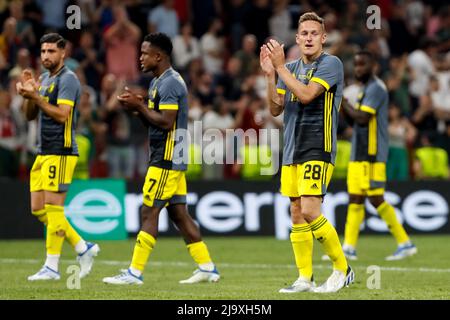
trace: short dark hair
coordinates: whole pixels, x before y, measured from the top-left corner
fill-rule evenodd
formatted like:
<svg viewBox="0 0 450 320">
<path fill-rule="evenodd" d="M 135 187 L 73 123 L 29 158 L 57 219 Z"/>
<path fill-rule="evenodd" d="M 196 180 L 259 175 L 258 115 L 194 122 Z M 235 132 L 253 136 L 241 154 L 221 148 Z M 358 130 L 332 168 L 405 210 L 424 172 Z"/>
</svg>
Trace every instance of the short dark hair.
<svg viewBox="0 0 450 320">
<path fill-rule="evenodd" d="M 48 33 L 41 37 L 40 42 L 41 46 L 44 43 L 56 43 L 57 47 L 61 49 L 64 49 L 66 45 L 66 41 L 62 36 L 57 33 Z"/>
<path fill-rule="evenodd" d="M 358 51 L 355 55 L 355 56 L 358 55 L 363 55 L 367 57 L 368 57 L 369 60 L 373 62 L 375 60 L 374 56 L 370 51 L 366 50 L 362 50 Z"/>
<path fill-rule="evenodd" d="M 153 46 L 157 47 L 163 51 L 166 55 L 170 57 L 172 52 L 173 47 L 171 39 L 165 34 L 163 33 L 153 33 L 146 35 L 144 38 L 144 42 L 148 42 Z"/>
</svg>

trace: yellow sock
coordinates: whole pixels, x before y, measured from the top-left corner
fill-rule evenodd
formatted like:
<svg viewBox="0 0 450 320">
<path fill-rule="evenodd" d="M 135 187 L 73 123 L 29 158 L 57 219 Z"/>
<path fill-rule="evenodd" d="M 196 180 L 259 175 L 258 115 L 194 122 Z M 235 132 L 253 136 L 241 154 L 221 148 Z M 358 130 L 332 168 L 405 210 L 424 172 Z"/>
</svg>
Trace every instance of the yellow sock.
<svg viewBox="0 0 450 320">
<path fill-rule="evenodd" d="M 45 208 L 47 215 L 48 220 L 46 242 L 47 254 L 54 255 L 60 255 L 61 253 L 64 240 L 67 229 L 69 224 L 64 214 L 64 209 L 62 206 L 52 205 L 47 205 L 46 203 Z"/>
<path fill-rule="evenodd" d="M 73 227 L 68 222 L 68 227 L 66 231 L 66 238 L 70 245 L 75 248 L 76 244 L 82 239 L 81 237 Z"/>
<path fill-rule="evenodd" d="M 137 237 L 137 240 L 134 249 L 131 265 L 131 267 L 136 269 L 142 272 L 144 269 L 150 255 L 156 243 L 156 239 L 150 234 L 143 231 L 140 231 Z"/>
<path fill-rule="evenodd" d="M 290 236 L 291 241 L 295 257 L 296 265 L 299 271 L 299 276 L 307 279 L 311 280 L 313 273 L 312 263 L 313 247 L 313 235 L 309 224 L 305 223 L 306 224 L 294 224 Z"/>
<path fill-rule="evenodd" d="M 199 265 L 212 262 L 208 249 L 206 245 L 203 241 L 199 241 L 201 242 L 191 243 L 186 246 L 189 252 L 189 253 L 195 262 Z"/>
<path fill-rule="evenodd" d="M 364 208 L 364 204 L 358 204 L 350 203 L 348 207 L 347 217 L 346 221 L 345 230 L 345 236 L 344 245 L 352 245 L 355 249 L 357 242 L 360 230 L 360 226 L 364 219 L 365 210 Z"/>
<path fill-rule="evenodd" d="M 48 223 L 48 219 L 47 214 L 45 208 L 37 211 L 33 211 L 32 214 L 41 222 L 46 226 Z"/>
<path fill-rule="evenodd" d="M 329 256 L 333 263 L 333 269 L 341 271 L 346 274 L 348 265 L 345 257 L 336 231 L 332 224 L 321 214 L 321 215 L 310 224 L 312 232 L 314 236 L 322 245 L 327 255 Z"/>
<path fill-rule="evenodd" d="M 409 241 L 409 237 L 403 227 L 399 222 L 395 214 L 395 210 L 390 204 L 385 201 L 377 209 L 377 211 L 380 216 L 386 223 L 391 233 L 396 240 L 398 244 L 401 244 Z"/>
<path fill-rule="evenodd" d="M 70 224 L 71 223 L 68 223 L 68 227 L 66 231 L 66 238 L 73 248 L 81 239 L 81 237 Z M 42 222 L 46 227 L 48 223 L 48 219 L 46 209 L 42 209 L 37 211 L 33 211 L 32 214 L 37 217 L 38 220 Z"/>
</svg>

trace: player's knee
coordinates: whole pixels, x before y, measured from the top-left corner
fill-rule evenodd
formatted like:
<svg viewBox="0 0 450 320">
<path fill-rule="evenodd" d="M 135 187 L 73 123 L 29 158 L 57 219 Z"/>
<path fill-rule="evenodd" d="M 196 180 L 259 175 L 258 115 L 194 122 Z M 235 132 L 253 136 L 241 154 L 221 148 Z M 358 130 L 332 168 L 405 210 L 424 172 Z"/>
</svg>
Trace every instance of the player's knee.
<svg viewBox="0 0 450 320">
<path fill-rule="evenodd" d="M 144 205 L 141 210 L 141 223 L 142 225 L 147 224 L 157 223 L 160 209 L 153 207 L 149 207 Z"/>
<path fill-rule="evenodd" d="M 301 213 L 301 218 L 310 223 L 316 218 L 317 212 L 316 212 L 310 208 L 304 207 L 302 207 L 300 211 Z"/>
</svg>

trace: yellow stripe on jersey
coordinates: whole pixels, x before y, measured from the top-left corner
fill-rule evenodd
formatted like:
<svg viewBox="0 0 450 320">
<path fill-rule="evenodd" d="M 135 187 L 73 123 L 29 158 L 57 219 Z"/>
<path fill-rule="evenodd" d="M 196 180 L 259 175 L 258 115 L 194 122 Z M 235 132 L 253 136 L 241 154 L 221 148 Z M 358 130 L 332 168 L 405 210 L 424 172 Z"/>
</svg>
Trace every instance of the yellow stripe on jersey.
<svg viewBox="0 0 450 320">
<path fill-rule="evenodd" d="M 331 152 L 332 144 L 332 115 L 333 97 L 333 93 L 325 92 L 325 96 L 324 101 L 325 99 L 324 108 L 324 148 L 325 152 Z"/>
<path fill-rule="evenodd" d="M 376 116 L 371 116 L 370 120 L 369 121 L 368 134 L 369 132 L 368 139 L 368 154 L 373 156 L 376 155 L 377 151 L 377 127 Z"/>
<path fill-rule="evenodd" d="M 359 109 L 362 111 L 375 115 L 376 114 L 376 110 L 373 108 L 369 106 L 365 105 L 361 105 Z"/>
<path fill-rule="evenodd" d="M 179 107 L 178 104 L 160 104 L 159 106 L 159 110 L 178 110 Z"/>
<path fill-rule="evenodd" d="M 74 102 L 74 101 L 66 99 L 58 99 L 57 102 L 58 106 L 60 104 L 70 105 L 69 106 L 73 107 L 75 103 Z"/>
<path fill-rule="evenodd" d="M 73 108 L 71 108 L 68 119 L 66 121 L 64 125 L 65 125 L 64 132 L 64 147 L 68 148 L 72 146 L 72 135 L 71 137 L 72 131 L 72 122 L 73 112 Z"/>
<path fill-rule="evenodd" d="M 279 94 L 283 94 L 283 96 L 286 92 L 286 90 L 279 88 L 277 88 L 277 93 Z"/>
<path fill-rule="evenodd" d="M 172 160 L 173 156 L 174 142 L 174 137 L 176 125 L 176 121 L 175 121 L 172 129 L 168 134 L 167 136 L 165 148 L 164 160 Z"/>
<path fill-rule="evenodd" d="M 150 109 L 154 109 L 154 102 L 152 102 L 149 98 L 148 103 L 148 108 Z"/>
<path fill-rule="evenodd" d="M 315 82 L 322 85 L 322 86 L 326 88 L 327 92 L 330 88 L 330 85 L 325 81 L 322 79 L 315 77 L 313 77 L 309 80 Z"/>
</svg>

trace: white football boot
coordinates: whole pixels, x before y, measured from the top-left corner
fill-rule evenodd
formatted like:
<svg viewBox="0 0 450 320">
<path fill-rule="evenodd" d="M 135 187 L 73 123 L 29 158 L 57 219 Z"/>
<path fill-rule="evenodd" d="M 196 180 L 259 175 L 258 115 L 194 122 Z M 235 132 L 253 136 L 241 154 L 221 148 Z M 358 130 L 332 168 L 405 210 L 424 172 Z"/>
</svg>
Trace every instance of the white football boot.
<svg viewBox="0 0 450 320">
<path fill-rule="evenodd" d="M 28 281 L 36 281 L 55 280 L 60 280 L 60 273 L 44 265 L 37 273 L 28 277 Z"/>
<path fill-rule="evenodd" d="M 79 262 L 81 270 L 79 275 L 81 279 L 82 278 L 83 278 L 89 274 L 92 268 L 92 266 L 94 262 L 94 257 L 97 256 L 100 251 L 100 247 L 96 244 L 94 243 L 86 242 L 87 248 L 85 251 L 77 256 L 77 261 Z"/>
<path fill-rule="evenodd" d="M 137 276 L 131 273 L 132 272 L 128 269 L 121 273 L 121 274 L 111 277 L 107 277 L 103 278 L 103 282 L 107 284 L 122 285 L 142 285 L 143 283 L 143 278 L 141 274 L 141 276 Z"/>
<path fill-rule="evenodd" d="M 344 287 L 344 286 L 348 287 L 352 282 L 353 284 L 355 276 L 354 272 L 349 265 L 346 274 L 338 270 L 334 270 L 328 279 L 320 286 L 314 289 L 314 292 L 319 293 L 333 293 L 338 291 Z"/>
<path fill-rule="evenodd" d="M 209 271 L 205 270 L 199 268 L 194 271 L 192 276 L 190 278 L 183 280 L 179 281 L 180 284 L 192 284 L 204 282 L 218 282 L 220 278 L 220 275 L 217 269 L 216 270 L 215 266 L 213 271 Z"/>
<path fill-rule="evenodd" d="M 308 292 L 312 292 L 314 289 L 316 285 L 314 281 L 311 281 L 306 279 L 302 277 L 299 277 L 291 286 L 284 288 L 280 289 L 278 293 L 289 293 Z"/>
</svg>

